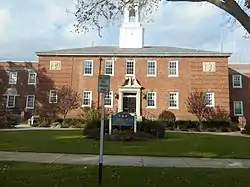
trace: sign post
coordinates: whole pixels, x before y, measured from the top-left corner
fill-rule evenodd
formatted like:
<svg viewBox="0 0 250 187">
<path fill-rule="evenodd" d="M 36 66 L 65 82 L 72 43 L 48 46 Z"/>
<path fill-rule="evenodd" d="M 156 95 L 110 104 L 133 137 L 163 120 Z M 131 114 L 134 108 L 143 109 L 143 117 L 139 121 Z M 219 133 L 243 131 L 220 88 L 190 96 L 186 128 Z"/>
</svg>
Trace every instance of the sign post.
<svg viewBox="0 0 250 187">
<path fill-rule="evenodd" d="M 100 187 L 102 184 L 102 177 L 103 159 L 103 147 L 104 131 L 104 127 L 105 109 L 104 105 L 105 101 L 105 94 L 110 92 L 110 76 L 108 75 L 99 75 L 98 80 L 98 92 L 101 93 L 102 93 L 101 108 L 101 119 L 100 136 L 100 143 L 99 160 L 98 177 L 98 183 Z"/>
</svg>

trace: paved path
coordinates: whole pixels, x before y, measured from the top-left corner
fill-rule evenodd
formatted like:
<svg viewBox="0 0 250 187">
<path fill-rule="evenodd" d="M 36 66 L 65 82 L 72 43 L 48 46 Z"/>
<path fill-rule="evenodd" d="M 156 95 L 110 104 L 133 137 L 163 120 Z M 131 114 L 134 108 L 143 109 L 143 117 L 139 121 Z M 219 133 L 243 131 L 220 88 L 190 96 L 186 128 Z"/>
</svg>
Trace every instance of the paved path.
<svg viewBox="0 0 250 187">
<path fill-rule="evenodd" d="M 210 168 L 250 168 L 250 160 L 242 159 L 221 159 L 199 158 L 190 158 L 158 157 L 136 156 L 118 156 L 104 155 L 104 165 L 134 166 L 142 166 L 165 167 L 182 167 L 189 168 L 187 167 Z M 98 156 L 96 155 L 69 154 L 51 153 L 42 153 L 20 152 L 10 152 L 0 151 L 0 161 L 18 161 L 27 162 L 46 163 L 69 164 L 79 164 L 94 165 L 98 164 Z"/>
</svg>

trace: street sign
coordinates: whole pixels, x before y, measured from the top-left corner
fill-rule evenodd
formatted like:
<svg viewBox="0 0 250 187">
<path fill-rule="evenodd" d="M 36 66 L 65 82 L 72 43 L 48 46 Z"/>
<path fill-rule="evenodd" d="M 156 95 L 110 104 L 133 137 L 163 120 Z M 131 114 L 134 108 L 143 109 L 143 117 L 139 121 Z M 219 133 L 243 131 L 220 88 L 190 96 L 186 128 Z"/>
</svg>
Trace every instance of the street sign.
<svg viewBox="0 0 250 187">
<path fill-rule="evenodd" d="M 98 80 L 98 92 L 103 93 L 108 93 L 110 90 L 110 76 L 108 75 L 99 75 Z"/>
</svg>

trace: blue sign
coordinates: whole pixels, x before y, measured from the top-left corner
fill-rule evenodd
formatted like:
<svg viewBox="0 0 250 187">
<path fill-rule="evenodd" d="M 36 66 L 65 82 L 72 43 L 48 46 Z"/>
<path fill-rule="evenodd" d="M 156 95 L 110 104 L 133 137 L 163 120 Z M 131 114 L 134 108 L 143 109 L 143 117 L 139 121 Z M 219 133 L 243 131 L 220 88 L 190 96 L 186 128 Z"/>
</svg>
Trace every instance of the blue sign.
<svg viewBox="0 0 250 187">
<path fill-rule="evenodd" d="M 130 114 L 131 113 L 124 112 L 120 112 L 118 113 L 117 113 L 113 115 L 111 115 L 111 121 L 112 125 L 125 126 L 134 126 L 135 121 L 135 117 Z"/>
</svg>

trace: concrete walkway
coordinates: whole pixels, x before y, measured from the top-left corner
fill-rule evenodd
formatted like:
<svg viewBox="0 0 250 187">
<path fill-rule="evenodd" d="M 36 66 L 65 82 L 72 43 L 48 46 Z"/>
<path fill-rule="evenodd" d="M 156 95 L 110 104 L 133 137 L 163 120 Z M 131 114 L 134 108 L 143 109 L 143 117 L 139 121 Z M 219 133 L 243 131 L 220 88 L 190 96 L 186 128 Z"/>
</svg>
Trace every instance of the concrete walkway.
<svg viewBox="0 0 250 187">
<path fill-rule="evenodd" d="M 192 167 L 201 168 L 250 168 L 250 160 L 244 159 L 221 159 L 199 158 L 190 158 L 158 157 L 136 156 L 118 156 L 104 155 L 104 165 L 134 166 L 141 166 L 164 167 L 181 167 L 188 168 Z M 10 152 L 0 151 L 0 161 L 19 161 L 23 162 L 46 163 L 69 164 L 77 164 L 94 165 L 98 164 L 98 155 L 65 154 L 55 153 L 42 153 L 20 152 Z"/>
</svg>

